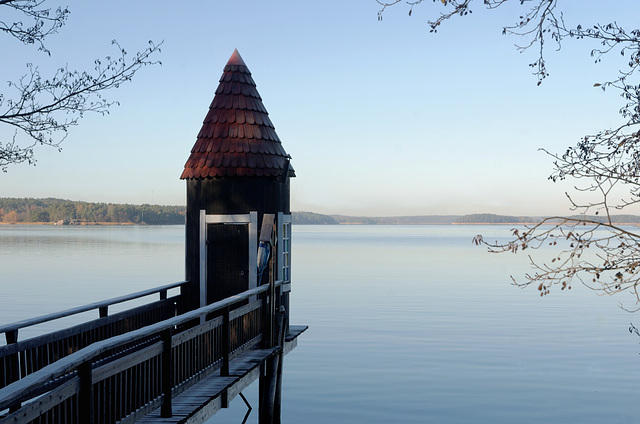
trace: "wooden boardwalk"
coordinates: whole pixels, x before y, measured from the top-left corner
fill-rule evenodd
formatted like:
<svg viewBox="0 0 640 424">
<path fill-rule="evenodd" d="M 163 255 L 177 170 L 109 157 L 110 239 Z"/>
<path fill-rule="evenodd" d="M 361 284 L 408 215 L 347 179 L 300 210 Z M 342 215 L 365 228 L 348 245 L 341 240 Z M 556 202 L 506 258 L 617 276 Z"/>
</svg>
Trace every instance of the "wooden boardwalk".
<svg viewBox="0 0 640 424">
<path fill-rule="evenodd" d="M 285 355 L 291 351 L 297 344 L 297 337 L 306 330 L 308 326 L 291 326 L 285 346 L 268 349 L 258 349 L 248 351 L 230 362 L 230 376 L 224 377 L 215 374 L 210 376 L 173 398 L 173 416 L 168 418 L 161 418 L 160 407 L 136 422 L 142 424 L 164 423 L 169 424 L 183 424 L 202 423 L 209 419 L 219 410 L 227 407 L 234 398 L 253 382 L 257 380 L 260 374 L 260 367 L 267 359 L 281 352 Z"/>
<path fill-rule="evenodd" d="M 6 334 L 11 334 L 14 342 L 0 347 L 0 384 L 0 423 L 104 424 L 159 423 L 202 423 L 224 408 L 253 381 L 260 378 L 260 391 L 269 393 L 260 399 L 272 399 L 259 405 L 259 413 L 273 414 L 274 405 L 279 409 L 279 400 L 274 403 L 273 396 L 279 397 L 278 385 L 282 368 L 281 358 L 297 346 L 297 337 L 306 330 L 307 326 L 288 326 L 285 317 L 271 301 L 282 297 L 274 291 L 281 286 L 281 281 L 255 288 L 204 307 L 147 325 L 136 323 L 132 328 L 130 314 L 124 314 L 122 328 L 129 330 L 121 334 L 101 331 L 89 337 L 84 324 L 76 328 L 23 341 L 15 341 L 18 327 L 8 327 Z M 175 307 L 180 303 L 180 297 L 166 298 L 166 286 L 151 292 L 160 293 L 162 306 L 169 301 Z M 90 328 L 103 328 L 101 323 L 116 321 L 119 316 L 102 316 L 98 321 L 87 323 Z M 59 349 L 60 339 L 74 348 Z M 270 418 L 260 422 L 273 422 Z"/>
</svg>

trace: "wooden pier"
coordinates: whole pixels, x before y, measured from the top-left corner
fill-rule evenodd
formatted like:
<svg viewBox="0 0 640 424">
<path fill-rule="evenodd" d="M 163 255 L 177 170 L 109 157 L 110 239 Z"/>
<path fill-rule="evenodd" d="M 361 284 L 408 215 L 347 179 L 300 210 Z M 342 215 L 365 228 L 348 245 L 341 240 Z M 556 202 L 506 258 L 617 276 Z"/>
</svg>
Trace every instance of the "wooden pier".
<svg viewBox="0 0 640 424">
<path fill-rule="evenodd" d="M 295 176 L 290 156 L 284 149 L 264 106 L 248 67 L 236 49 L 230 57 L 181 176 L 186 181 L 187 203 L 185 225 L 185 281 L 2 327 L 8 345 L 0 347 L 0 423 L 107 424 L 145 422 L 200 423 L 224 407 L 250 383 L 259 378 L 259 423 L 264 424 L 280 423 L 282 357 L 296 346 L 297 338 L 307 327 L 289 325 L 289 293 L 291 289 L 291 242 L 290 179 Z M 19 331 L 23 328 L 92 310 L 100 312 L 98 319 L 20 342 Z M 111 305 L 151 295 L 160 295 L 158 300 L 110 316 L 109 309 Z M 179 295 L 169 296 L 169 292 L 179 289 Z"/>
<path fill-rule="evenodd" d="M 0 328 L 5 334 L 8 344 L 0 348 L 0 423 L 127 423 L 144 422 L 188 423 L 203 422 L 230 403 L 241 391 L 258 378 L 275 379 L 283 357 L 297 345 L 297 336 L 306 330 L 306 326 L 289 326 L 289 332 L 278 335 L 277 328 L 284 329 L 285 314 L 273 313 L 283 288 L 281 281 L 261 286 L 195 310 L 177 315 L 182 295 L 167 297 L 167 291 L 185 283 L 179 283 L 14 324 Z M 100 311 L 101 318 L 68 329 L 21 341 L 17 341 L 18 329 L 92 309 Z M 160 299 L 143 306 L 109 316 L 105 313 L 112 304 L 159 293 Z M 280 422 L 269 407 L 273 403 L 260 401 L 260 422 Z M 276 394 L 265 392 L 260 395 L 261 400 Z M 155 317 L 157 322 L 147 325 Z M 265 372 L 276 363 L 276 368 Z M 270 385 L 261 381 L 261 387 Z"/>
</svg>

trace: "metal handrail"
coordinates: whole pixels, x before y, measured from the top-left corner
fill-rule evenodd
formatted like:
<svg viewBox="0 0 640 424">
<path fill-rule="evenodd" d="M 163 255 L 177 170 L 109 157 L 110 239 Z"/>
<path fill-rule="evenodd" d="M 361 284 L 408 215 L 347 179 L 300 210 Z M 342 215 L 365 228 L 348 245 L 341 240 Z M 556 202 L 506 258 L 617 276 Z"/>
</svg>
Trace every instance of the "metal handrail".
<svg viewBox="0 0 640 424">
<path fill-rule="evenodd" d="M 151 295 L 161 292 L 161 298 L 170 289 L 176 288 L 187 284 L 186 280 L 150 289 L 89 304 L 82 306 L 44 315 L 37 317 L 19 321 L 5 325 L 0 326 L 0 333 L 14 333 L 15 339 L 18 339 L 15 333 L 20 329 L 77 314 L 93 310 L 98 309 L 101 317 L 106 316 L 106 310 L 109 306 Z"/>
<path fill-rule="evenodd" d="M 136 340 L 155 335 L 167 330 L 172 330 L 178 326 L 228 307 L 239 302 L 260 294 L 270 289 L 270 285 L 266 284 L 200 308 L 152 325 L 101 341 L 96 342 L 65 357 L 5 387 L 0 389 L 0 410 L 5 409 L 34 393 L 43 385 L 66 374 L 106 352 Z M 273 284 L 276 287 L 281 285 L 283 281 L 277 281 Z"/>
</svg>

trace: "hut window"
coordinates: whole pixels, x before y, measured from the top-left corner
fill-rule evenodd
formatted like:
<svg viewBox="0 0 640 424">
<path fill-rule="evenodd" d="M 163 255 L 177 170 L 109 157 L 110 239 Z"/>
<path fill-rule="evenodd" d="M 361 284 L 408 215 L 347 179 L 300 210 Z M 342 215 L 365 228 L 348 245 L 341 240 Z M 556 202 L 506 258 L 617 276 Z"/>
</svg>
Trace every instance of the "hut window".
<svg viewBox="0 0 640 424">
<path fill-rule="evenodd" d="M 278 279 L 281 280 L 285 283 L 290 283 L 291 281 L 291 214 L 286 215 L 282 213 L 279 213 L 278 220 Z"/>
</svg>

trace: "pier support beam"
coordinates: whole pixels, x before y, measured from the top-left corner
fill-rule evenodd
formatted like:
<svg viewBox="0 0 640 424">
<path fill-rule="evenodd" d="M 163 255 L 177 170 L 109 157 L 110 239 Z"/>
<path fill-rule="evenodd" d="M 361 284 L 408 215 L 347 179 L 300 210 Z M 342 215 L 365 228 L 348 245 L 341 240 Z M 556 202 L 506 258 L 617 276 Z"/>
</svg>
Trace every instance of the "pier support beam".
<svg viewBox="0 0 640 424">
<path fill-rule="evenodd" d="M 259 382 L 259 424 L 281 424 L 281 398 L 283 359 L 284 353 L 281 349 L 280 352 L 271 358 L 267 359 L 261 367 L 261 372 Z M 284 350 L 284 342 L 285 338 L 284 331 L 285 322 L 284 314 L 276 313 L 276 322 L 277 342 Z"/>
</svg>

